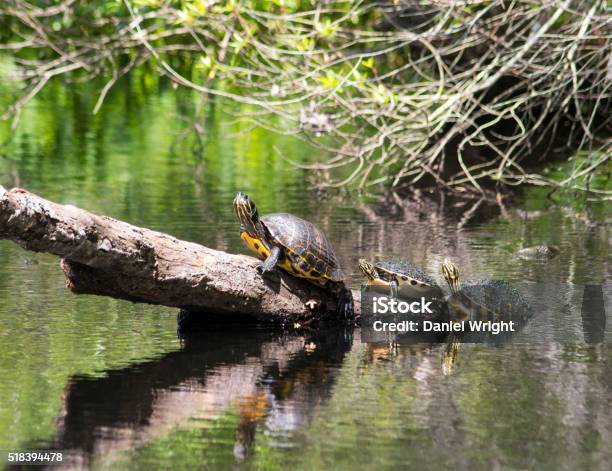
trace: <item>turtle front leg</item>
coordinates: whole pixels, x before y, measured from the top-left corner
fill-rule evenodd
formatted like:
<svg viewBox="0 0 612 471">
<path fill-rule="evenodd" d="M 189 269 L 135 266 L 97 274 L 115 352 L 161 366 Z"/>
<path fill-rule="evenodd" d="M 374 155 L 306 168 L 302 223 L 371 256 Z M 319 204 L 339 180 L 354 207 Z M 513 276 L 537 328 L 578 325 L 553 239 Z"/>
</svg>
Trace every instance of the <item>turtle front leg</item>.
<svg viewBox="0 0 612 471">
<path fill-rule="evenodd" d="M 274 246 L 270 251 L 269 255 L 264 262 L 260 265 L 259 270 L 262 275 L 273 271 L 279 259 L 281 252 L 280 247 Z"/>
<path fill-rule="evenodd" d="M 398 281 L 395 279 L 389 283 L 390 292 L 392 300 L 393 299 L 398 299 L 399 286 Z"/>
</svg>

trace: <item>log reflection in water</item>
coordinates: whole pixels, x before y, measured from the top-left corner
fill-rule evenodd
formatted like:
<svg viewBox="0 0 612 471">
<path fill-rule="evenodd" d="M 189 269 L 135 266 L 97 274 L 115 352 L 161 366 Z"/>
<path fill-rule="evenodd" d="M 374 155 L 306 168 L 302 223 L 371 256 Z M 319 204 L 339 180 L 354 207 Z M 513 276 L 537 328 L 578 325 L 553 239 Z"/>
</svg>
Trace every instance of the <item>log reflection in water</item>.
<svg viewBox="0 0 612 471">
<path fill-rule="evenodd" d="M 204 332 L 185 337 L 182 350 L 167 354 L 159 359 L 108 372 L 102 378 L 74 377 L 67 389 L 55 439 L 51 447 L 68 451 L 66 465 L 82 467 L 97 459 L 112 460 L 124 452 L 167 434 L 181 426 L 194 427 L 194 419 L 210 420 L 218 418 L 232 406 L 237 410 L 239 421 L 235 434 L 234 457 L 239 462 L 248 456 L 258 424 L 265 421 L 268 426 L 288 431 L 300 428 L 329 396 L 338 370 L 329 365 L 339 365 L 352 344 L 352 330 L 339 329 L 299 334 L 276 333 L 255 329 Z"/>
</svg>

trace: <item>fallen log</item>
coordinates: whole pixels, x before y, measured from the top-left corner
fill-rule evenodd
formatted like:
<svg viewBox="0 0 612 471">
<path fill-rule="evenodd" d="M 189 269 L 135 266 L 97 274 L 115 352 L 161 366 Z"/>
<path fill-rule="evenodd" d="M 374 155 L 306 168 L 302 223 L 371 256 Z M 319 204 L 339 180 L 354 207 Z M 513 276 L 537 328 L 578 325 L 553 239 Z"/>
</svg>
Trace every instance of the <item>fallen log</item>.
<svg viewBox="0 0 612 471">
<path fill-rule="evenodd" d="M 259 260 L 249 256 L 226 253 L 144 228 L 137 227 L 110 217 L 97 215 L 73 206 L 54 203 L 18 187 L 8 191 L 0 186 L 0 239 L 9 239 L 30 251 L 51 253 L 62 258 L 60 265 L 67 278 L 67 287 L 75 293 L 99 295 L 132 301 L 181 308 L 204 315 L 244 315 L 253 316 L 260 320 L 302 322 L 317 319 L 334 319 L 338 300 L 330 293 L 305 281 L 279 271 L 262 277 L 257 270 Z M 360 294 L 354 291 L 353 295 L 357 300 Z"/>
</svg>

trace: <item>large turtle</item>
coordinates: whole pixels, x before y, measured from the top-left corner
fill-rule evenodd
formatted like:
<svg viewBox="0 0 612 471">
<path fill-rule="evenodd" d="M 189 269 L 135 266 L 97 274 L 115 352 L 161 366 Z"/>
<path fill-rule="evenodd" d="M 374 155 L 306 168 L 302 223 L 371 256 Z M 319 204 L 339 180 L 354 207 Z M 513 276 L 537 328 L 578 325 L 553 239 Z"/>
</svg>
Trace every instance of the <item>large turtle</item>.
<svg viewBox="0 0 612 471">
<path fill-rule="evenodd" d="M 513 321 L 518 329 L 522 328 L 533 314 L 532 308 L 519 291 L 505 281 L 485 279 L 462 284 L 460 280 L 458 267 L 452 261 L 445 259 L 441 267 L 441 272 L 447 283 L 451 292 L 447 299 L 450 318 L 458 322 L 470 320 L 495 321 Z M 459 349 L 460 343 L 471 342 L 487 342 L 492 341 L 499 343 L 506 341 L 511 337 L 512 333 L 494 336 L 480 332 L 472 332 L 468 331 L 450 334 L 442 360 L 443 371 L 447 374 L 452 372 Z"/>
<path fill-rule="evenodd" d="M 260 217 L 256 205 L 246 194 L 239 192 L 236 196 L 233 203 L 235 213 L 240 223 L 240 235 L 250 249 L 264 261 L 259 270 L 264 274 L 272 271 L 277 267 L 297 277 L 303 278 L 316 285 L 332 290 L 338 297 L 338 312 L 341 318 L 348 319 L 354 317 L 352 293 L 344 284 L 344 276 L 332 247 L 324 233 L 311 223 L 289 213 L 275 213 Z"/>
<path fill-rule="evenodd" d="M 447 299 L 449 307 L 457 320 L 469 319 L 490 320 L 496 321 L 503 320 L 507 321 L 513 320 L 522 324 L 532 315 L 532 310 L 529 304 L 518 290 L 506 282 L 498 280 L 484 279 L 463 284 L 460 282 L 459 269 L 452 261 L 445 259 L 441 267 L 441 272 L 449 287 L 451 294 Z"/>
<path fill-rule="evenodd" d="M 406 260 L 397 260 L 379 261 L 373 264 L 364 259 L 359 259 L 359 266 L 360 269 L 368 279 L 367 285 L 376 289 L 381 288 L 390 292 L 392 298 L 402 297 L 407 298 L 429 297 L 436 298 L 442 298 L 443 294 L 442 290 L 433 279 L 417 266 L 411 262 Z"/>
</svg>

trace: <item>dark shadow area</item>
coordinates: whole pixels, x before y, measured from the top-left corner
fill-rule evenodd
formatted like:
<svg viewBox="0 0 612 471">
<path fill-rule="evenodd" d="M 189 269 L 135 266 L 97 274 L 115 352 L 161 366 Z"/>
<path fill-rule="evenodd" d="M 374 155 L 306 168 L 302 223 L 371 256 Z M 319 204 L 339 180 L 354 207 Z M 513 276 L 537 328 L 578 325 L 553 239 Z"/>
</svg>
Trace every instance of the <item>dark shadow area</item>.
<svg viewBox="0 0 612 471">
<path fill-rule="evenodd" d="M 70 454 L 64 464 L 88 467 L 94 457 L 104 453 L 128 451 L 172 430 L 189 426 L 189 421 L 200 416 L 222 415 L 227 408 L 236 408 L 239 415 L 234 451 L 235 459 L 239 462 L 248 455 L 258 423 L 267 416 L 273 402 L 277 410 L 280 403 L 300 403 L 300 417 L 307 421 L 311 405 L 319 404 L 329 397 L 336 378 L 323 371 L 331 365 L 339 365 L 352 344 L 352 330 L 337 329 L 312 333 L 281 333 L 254 327 L 232 330 L 226 327 L 204 332 L 185 334 L 182 339 L 182 348 L 158 359 L 107 372 L 103 377 L 74 377 L 67 387 L 56 436 L 49 448 L 65 450 Z"/>
<path fill-rule="evenodd" d="M 606 318 L 603 291 L 601 285 L 586 285 L 584 288 L 582 306 L 581 312 L 584 341 L 589 344 L 599 343 L 603 341 L 605 336 Z"/>
</svg>

